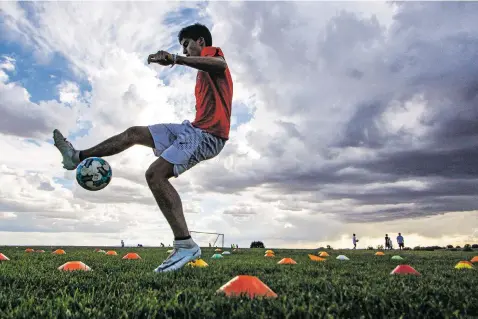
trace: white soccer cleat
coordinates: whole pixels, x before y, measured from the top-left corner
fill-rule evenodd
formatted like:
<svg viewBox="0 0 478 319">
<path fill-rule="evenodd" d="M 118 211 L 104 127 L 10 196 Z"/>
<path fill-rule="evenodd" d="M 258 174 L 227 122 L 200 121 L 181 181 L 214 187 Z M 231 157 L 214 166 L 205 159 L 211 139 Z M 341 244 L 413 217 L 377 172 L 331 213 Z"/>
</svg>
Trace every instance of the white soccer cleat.
<svg viewBox="0 0 478 319">
<path fill-rule="evenodd" d="M 53 132 L 53 136 L 54 144 L 58 149 L 61 153 L 63 157 L 63 167 L 68 170 L 74 170 L 79 165 L 80 161 L 75 159 L 75 155 L 76 151 L 70 142 L 61 134 L 59 130 L 55 129 Z"/>
<path fill-rule="evenodd" d="M 188 263 L 196 260 L 201 257 L 201 250 L 199 246 L 195 245 L 194 247 L 189 249 L 183 248 L 174 248 L 173 252 L 172 252 L 164 262 L 153 271 L 157 272 L 165 272 L 178 270 Z"/>
</svg>

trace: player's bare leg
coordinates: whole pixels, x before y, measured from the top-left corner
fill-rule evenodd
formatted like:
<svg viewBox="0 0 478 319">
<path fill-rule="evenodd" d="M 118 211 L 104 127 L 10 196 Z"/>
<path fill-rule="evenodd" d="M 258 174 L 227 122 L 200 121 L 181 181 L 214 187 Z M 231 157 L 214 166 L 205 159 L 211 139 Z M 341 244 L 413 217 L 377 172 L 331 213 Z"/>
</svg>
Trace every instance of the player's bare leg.
<svg viewBox="0 0 478 319">
<path fill-rule="evenodd" d="M 160 157 L 147 169 L 145 176 L 149 187 L 158 205 L 171 227 L 175 238 L 181 238 L 188 237 L 189 233 L 183 212 L 182 203 L 179 195 L 168 179 L 174 176 L 173 169 L 173 164 L 169 163 L 164 158 Z"/>
<path fill-rule="evenodd" d="M 64 167 L 68 170 L 74 170 L 83 159 L 91 157 L 101 157 L 115 155 L 129 148 L 134 145 L 143 145 L 149 147 L 154 148 L 154 142 L 147 126 L 133 126 L 121 133 L 112 137 L 89 149 L 80 151 L 75 149 L 69 141 L 63 136 L 59 130 L 55 129 L 53 132 L 54 145 L 58 148 L 62 155 Z"/>
<path fill-rule="evenodd" d="M 160 157 L 150 166 L 145 175 L 148 185 L 154 196 L 158 205 L 168 222 L 173 232 L 175 238 L 174 243 L 174 252 L 154 271 L 161 272 L 176 270 L 184 266 L 187 262 L 195 260 L 200 257 L 201 251 L 198 245 L 190 237 L 186 221 L 184 216 L 181 199 L 175 188 L 171 184 L 168 179 L 174 176 L 173 169 L 173 165 Z"/>
</svg>

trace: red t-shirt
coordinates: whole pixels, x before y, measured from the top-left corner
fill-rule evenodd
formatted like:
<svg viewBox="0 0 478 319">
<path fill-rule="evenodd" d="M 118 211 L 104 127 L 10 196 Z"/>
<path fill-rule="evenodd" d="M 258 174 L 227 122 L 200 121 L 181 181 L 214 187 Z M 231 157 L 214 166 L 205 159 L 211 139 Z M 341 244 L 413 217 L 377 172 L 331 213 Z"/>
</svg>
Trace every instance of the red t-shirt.
<svg viewBox="0 0 478 319">
<path fill-rule="evenodd" d="M 233 85 L 231 76 L 228 68 L 222 73 L 209 73 L 202 71 L 198 71 L 196 81 L 195 93 L 196 99 L 196 115 L 195 120 L 190 124 L 220 138 L 227 139 L 229 138 L 231 111 L 233 91 Z M 224 57 L 222 50 L 220 48 L 211 46 L 203 48 L 200 56 L 219 56 Z"/>
</svg>

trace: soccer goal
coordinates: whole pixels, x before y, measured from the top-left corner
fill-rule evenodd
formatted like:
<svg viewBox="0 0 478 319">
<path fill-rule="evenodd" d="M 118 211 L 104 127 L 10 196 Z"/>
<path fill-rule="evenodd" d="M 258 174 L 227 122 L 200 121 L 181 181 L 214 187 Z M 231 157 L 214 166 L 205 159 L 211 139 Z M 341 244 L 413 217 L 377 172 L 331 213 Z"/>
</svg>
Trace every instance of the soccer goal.
<svg viewBox="0 0 478 319">
<path fill-rule="evenodd" d="M 190 231 L 190 234 L 197 243 L 202 247 L 216 247 L 220 244 L 221 245 L 217 248 L 224 248 L 224 234 L 222 233 L 209 232 L 195 231 Z"/>
</svg>

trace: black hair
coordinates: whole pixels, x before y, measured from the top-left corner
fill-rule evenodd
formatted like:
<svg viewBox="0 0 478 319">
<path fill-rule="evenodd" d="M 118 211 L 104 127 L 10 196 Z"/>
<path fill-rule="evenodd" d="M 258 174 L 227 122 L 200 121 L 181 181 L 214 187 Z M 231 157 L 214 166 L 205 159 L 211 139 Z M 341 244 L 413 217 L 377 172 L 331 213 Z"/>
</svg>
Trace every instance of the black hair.
<svg viewBox="0 0 478 319">
<path fill-rule="evenodd" d="M 180 30 L 178 37 L 179 42 L 180 42 L 185 38 L 190 38 L 195 41 L 202 37 L 203 38 L 205 42 L 205 46 L 212 46 L 212 36 L 209 30 L 206 26 L 199 23 L 195 23 L 195 24 L 187 26 Z"/>
</svg>

